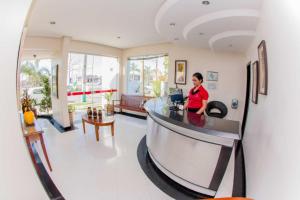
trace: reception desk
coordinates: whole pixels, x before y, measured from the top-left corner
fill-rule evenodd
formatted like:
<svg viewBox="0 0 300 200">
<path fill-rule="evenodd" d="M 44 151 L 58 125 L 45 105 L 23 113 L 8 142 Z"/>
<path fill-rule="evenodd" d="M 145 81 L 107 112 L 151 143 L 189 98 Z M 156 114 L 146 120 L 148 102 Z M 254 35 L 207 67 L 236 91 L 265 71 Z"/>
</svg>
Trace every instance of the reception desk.
<svg viewBox="0 0 300 200">
<path fill-rule="evenodd" d="M 236 140 L 240 140 L 239 128 L 239 122 L 228 120 L 209 117 L 186 111 L 170 111 L 167 98 L 157 98 L 148 101 L 144 106 L 148 114 L 147 121 L 147 134 L 146 139 L 149 155 L 156 166 L 167 176 L 179 184 L 194 191 L 212 196 L 216 194 L 226 171 L 228 163 L 232 153 Z"/>
</svg>

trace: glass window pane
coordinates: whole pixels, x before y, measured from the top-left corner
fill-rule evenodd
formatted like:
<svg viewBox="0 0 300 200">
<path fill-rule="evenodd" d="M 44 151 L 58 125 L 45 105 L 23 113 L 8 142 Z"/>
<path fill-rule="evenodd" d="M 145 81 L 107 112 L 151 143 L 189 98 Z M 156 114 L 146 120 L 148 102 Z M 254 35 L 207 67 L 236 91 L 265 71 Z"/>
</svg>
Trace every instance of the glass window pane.
<svg viewBox="0 0 300 200">
<path fill-rule="evenodd" d="M 142 82 L 142 76 L 143 60 L 129 60 L 128 63 L 128 70 L 127 79 L 128 81 L 127 86 L 127 90 L 128 94 L 141 94 L 143 93 Z"/>
<path fill-rule="evenodd" d="M 69 92 L 76 91 L 73 86 L 75 81 L 74 80 L 80 81 L 81 85 L 76 82 L 76 86 L 79 86 L 78 91 L 81 91 L 91 92 L 91 94 L 74 96 L 69 96 L 68 100 L 74 102 L 81 103 L 80 107 L 83 109 L 89 106 L 94 107 L 98 107 L 103 106 L 103 100 L 104 95 L 102 90 L 114 89 L 118 89 L 119 71 L 119 66 L 118 59 L 113 57 L 108 57 L 93 55 L 78 54 L 74 53 L 69 53 L 69 69 L 68 84 Z M 73 75 L 77 74 L 78 76 Z M 80 73 L 80 79 L 79 76 Z"/>
<path fill-rule="evenodd" d="M 158 91 L 153 89 L 156 89 L 155 85 L 157 80 L 157 60 L 156 58 L 154 59 L 148 59 L 144 60 L 144 95 L 147 96 L 155 96 L 155 92 L 156 94 Z"/>
<path fill-rule="evenodd" d="M 144 56 L 146 57 L 134 58 L 128 60 L 127 80 L 127 92 L 130 94 L 139 94 L 147 96 L 161 96 L 167 95 L 168 80 L 169 56 Z"/>
<path fill-rule="evenodd" d="M 67 91 L 70 92 L 82 92 L 83 90 L 83 78 L 84 58 L 84 54 L 71 53 L 69 54 L 68 63 L 68 68 L 67 87 Z M 68 101 L 71 102 L 79 104 L 82 103 L 83 100 L 81 95 L 76 95 L 78 96 L 68 96 Z"/>
</svg>

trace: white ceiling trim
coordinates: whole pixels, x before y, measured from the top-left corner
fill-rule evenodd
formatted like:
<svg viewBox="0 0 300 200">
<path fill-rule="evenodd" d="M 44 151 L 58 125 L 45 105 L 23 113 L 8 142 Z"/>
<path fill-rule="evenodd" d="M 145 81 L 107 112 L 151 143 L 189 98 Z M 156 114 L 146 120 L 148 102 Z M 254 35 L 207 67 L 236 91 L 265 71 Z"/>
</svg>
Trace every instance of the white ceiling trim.
<svg viewBox="0 0 300 200">
<path fill-rule="evenodd" d="M 216 41 L 231 37 L 240 36 L 247 36 L 254 37 L 256 33 L 255 31 L 236 30 L 234 31 L 228 31 L 217 34 L 211 37 L 209 41 L 209 45 L 212 51 L 213 49 L 214 51 L 213 46 Z"/>
<path fill-rule="evenodd" d="M 210 22 L 215 20 L 232 17 L 254 17 L 258 18 L 259 16 L 259 11 L 252 9 L 235 9 L 233 10 L 227 10 L 216 12 L 206 15 L 199 17 L 195 19 L 188 24 L 187 24 L 183 30 L 183 35 L 186 40 L 188 39 L 188 36 L 191 31 L 202 24 Z"/>
<path fill-rule="evenodd" d="M 159 26 L 160 22 L 161 22 L 161 20 L 165 14 L 172 6 L 176 4 L 179 0 L 166 0 L 159 9 L 155 17 L 155 27 L 157 32 L 160 33 L 161 33 Z"/>
</svg>

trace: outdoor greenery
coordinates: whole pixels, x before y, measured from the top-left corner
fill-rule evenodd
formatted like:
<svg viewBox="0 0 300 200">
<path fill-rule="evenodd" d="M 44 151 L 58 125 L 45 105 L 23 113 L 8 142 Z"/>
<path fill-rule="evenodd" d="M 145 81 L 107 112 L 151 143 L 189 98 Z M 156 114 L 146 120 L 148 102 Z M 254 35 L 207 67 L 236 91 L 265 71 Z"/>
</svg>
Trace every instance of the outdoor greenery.
<svg viewBox="0 0 300 200">
<path fill-rule="evenodd" d="M 42 87 L 43 87 L 42 89 L 42 93 L 43 97 L 40 104 L 40 110 L 42 111 L 46 111 L 48 114 L 49 112 L 52 107 L 51 96 L 51 90 L 49 82 L 49 77 L 45 76 L 46 75 L 41 75 Z"/>
<path fill-rule="evenodd" d="M 155 97 L 159 97 L 161 94 L 161 81 L 159 80 L 155 80 L 157 81 L 153 81 L 152 85 L 153 91 Z"/>
<path fill-rule="evenodd" d="M 26 86 L 29 87 L 42 87 L 41 94 L 42 92 L 42 97 L 41 101 L 38 105 L 40 106 L 40 111 L 49 113 L 52 107 L 51 98 L 51 91 L 50 84 L 49 80 L 50 74 L 49 70 L 45 68 L 39 68 L 35 65 L 29 62 L 26 62 L 22 65 L 21 70 L 21 74 L 26 76 Z M 35 105 L 36 104 L 35 100 L 32 101 L 33 105 Z"/>
</svg>

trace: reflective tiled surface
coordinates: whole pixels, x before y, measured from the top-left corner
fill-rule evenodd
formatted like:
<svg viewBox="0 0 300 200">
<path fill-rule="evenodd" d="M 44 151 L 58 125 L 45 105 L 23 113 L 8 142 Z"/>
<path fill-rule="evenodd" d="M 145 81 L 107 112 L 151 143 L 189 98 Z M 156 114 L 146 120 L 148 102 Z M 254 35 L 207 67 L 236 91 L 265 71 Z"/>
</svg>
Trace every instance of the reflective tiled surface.
<svg viewBox="0 0 300 200">
<path fill-rule="evenodd" d="M 142 170 L 137 159 L 137 146 L 145 134 L 146 128 L 146 121 L 144 120 L 121 115 L 116 115 L 115 130 L 115 136 L 111 137 L 110 127 L 100 127 L 100 141 L 96 142 L 94 127 L 86 124 L 87 134 L 84 135 L 81 127 L 80 120 L 76 120 L 78 129 L 69 132 L 61 133 L 54 128 L 47 119 L 38 119 L 45 132 L 44 136 L 48 153 L 53 170 L 53 172 L 48 172 L 56 185 L 66 199 L 77 200 L 87 199 L 88 200 L 99 199 L 116 200 L 121 199 L 158 200 L 166 200 L 171 198 L 154 185 L 147 177 Z M 38 152 L 41 150 L 37 143 Z M 43 161 L 45 163 L 42 154 L 40 154 Z"/>
</svg>

